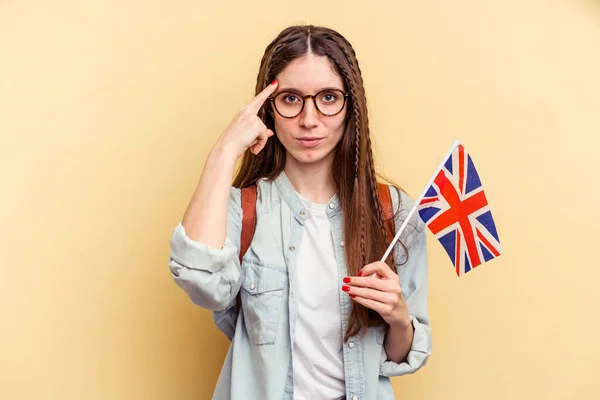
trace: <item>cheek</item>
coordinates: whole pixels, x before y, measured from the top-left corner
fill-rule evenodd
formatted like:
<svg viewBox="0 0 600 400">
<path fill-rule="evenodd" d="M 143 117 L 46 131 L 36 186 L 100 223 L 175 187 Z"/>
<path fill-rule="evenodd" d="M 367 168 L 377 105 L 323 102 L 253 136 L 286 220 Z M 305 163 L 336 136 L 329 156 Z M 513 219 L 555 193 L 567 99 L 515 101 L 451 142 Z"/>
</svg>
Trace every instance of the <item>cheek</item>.
<svg viewBox="0 0 600 400">
<path fill-rule="evenodd" d="M 279 139 L 282 143 L 285 143 L 291 135 L 292 129 L 292 124 L 290 120 L 276 118 L 274 124 L 275 128 L 275 132 L 276 132 Z"/>
<path fill-rule="evenodd" d="M 341 119 L 335 121 L 330 127 L 330 130 L 332 134 L 336 137 L 336 142 L 340 140 L 343 135 L 345 130 L 346 124 L 345 118 L 339 118 Z"/>
</svg>

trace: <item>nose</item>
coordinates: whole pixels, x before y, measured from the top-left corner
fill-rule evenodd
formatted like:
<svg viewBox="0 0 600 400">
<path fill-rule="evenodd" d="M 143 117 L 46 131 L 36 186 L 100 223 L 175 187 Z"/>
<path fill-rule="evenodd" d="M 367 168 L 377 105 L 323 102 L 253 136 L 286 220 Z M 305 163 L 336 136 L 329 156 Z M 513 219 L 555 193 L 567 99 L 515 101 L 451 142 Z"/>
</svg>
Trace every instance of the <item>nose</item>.
<svg viewBox="0 0 600 400">
<path fill-rule="evenodd" d="M 306 98 L 305 101 L 304 108 L 300 116 L 300 122 L 301 126 L 308 128 L 314 128 L 318 123 L 318 111 L 316 108 L 313 98 Z"/>
</svg>

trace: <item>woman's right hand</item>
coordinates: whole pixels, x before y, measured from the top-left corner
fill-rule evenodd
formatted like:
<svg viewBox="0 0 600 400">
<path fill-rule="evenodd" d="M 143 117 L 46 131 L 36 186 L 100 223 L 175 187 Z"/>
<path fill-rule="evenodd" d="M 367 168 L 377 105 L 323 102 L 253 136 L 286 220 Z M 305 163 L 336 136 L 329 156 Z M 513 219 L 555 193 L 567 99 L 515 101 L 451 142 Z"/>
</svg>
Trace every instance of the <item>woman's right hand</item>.
<svg viewBox="0 0 600 400">
<path fill-rule="evenodd" d="M 257 115 L 258 111 L 277 88 L 278 82 L 275 80 L 260 93 L 249 103 L 240 110 L 232 121 L 222 134 L 215 145 L 235 154 L 237 160 L 249 147 L 255 156 L 264 148 L 269 137 L 273 136 L 274 132 L 267 128 L 263 122 Z"/>
</svg>

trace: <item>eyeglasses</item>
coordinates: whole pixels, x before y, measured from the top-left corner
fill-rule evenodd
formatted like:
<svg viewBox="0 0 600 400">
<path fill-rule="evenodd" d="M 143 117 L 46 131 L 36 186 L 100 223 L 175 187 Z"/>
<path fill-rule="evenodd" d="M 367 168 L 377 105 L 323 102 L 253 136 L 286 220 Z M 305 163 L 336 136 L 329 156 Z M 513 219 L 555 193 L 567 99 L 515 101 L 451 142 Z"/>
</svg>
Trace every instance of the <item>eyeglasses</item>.
<svg viewBox="0 0 600 400">
<path fill-rule="evenodd" d="M 334 116 L 340 113 L 344 107 L 349 94 L 337 89 L 325 89 L 314 95 L 302 95 L 292 92 L 283 92 L 279 93 L 275 96 L 269 97 L 269 100 L 273 105 L 278 114 L 285 118 L 294 118 L 302 112 L 307 98 L 312 98 L 316 108 L 323 116 Z"/>
</svg>

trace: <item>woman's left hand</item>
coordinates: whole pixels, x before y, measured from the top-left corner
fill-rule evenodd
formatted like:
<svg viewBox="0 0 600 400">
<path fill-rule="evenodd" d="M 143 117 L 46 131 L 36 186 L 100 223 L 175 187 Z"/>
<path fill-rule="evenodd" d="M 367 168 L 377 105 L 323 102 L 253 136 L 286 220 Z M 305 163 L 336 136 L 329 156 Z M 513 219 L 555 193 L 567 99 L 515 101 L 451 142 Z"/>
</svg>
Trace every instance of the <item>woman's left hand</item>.
<svg viewBox="0 0 600 400">
<path fill-rule="evenodd" d="M 399 277 L 388 265 L 380 261 L 377 261 L 362 268 L 357 277 L 347 277 L 343 279 L 345 284 L 342 288 L 353 300 L 379 313 L 386 322 L 391 326 L 407 326 L 411 324 L 410 317 L 405 299 L 402 293 Z"/>
</svg>

